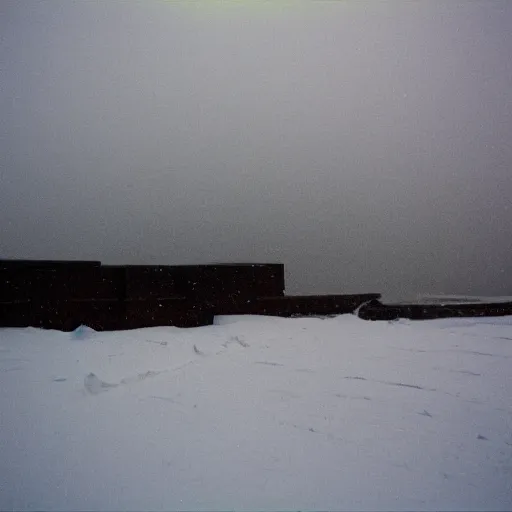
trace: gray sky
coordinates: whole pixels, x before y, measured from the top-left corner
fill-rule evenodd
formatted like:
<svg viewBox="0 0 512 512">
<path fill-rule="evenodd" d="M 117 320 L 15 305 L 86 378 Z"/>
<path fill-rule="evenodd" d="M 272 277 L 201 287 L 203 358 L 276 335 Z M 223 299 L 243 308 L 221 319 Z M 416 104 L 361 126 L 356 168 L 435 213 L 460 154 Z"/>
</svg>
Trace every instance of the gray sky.
<svg viewBox="0 0 512 512">
<path fill-rule="evenodd" d="M 286 263 L 288 293 L 381 291 L 390 298 L 405 298 L 419 293 L 512 294 L 512 29 L 512 1 L 385 1 L 381 0 L 232 2 L 28 1 L 0 2 L 0 258 L 99 259 L 106 263 L 176 264 L 245 261 Z"/>
</svg>

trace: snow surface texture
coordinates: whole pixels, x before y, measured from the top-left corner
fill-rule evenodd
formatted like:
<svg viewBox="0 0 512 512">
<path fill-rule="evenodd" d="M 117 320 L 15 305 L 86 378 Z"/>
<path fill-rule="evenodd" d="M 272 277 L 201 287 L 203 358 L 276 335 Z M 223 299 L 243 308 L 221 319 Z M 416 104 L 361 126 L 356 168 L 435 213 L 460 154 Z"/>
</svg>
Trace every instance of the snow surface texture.
<svg viewBox="0 0 512 512">
<path fill-rule="evenodd" d="M 512 510 L 512 317 L 444 320 L 423 322 L 365 322 L 350 314 L 332 318 L 217 317 L 215 325 L 196 329 L 156 328 L 101 334 L 84 327 L 73 333 L 29 329 L 1 329 L 0 335 L 0 509 L 87 510 L 348 510 Z"/>
</svg>

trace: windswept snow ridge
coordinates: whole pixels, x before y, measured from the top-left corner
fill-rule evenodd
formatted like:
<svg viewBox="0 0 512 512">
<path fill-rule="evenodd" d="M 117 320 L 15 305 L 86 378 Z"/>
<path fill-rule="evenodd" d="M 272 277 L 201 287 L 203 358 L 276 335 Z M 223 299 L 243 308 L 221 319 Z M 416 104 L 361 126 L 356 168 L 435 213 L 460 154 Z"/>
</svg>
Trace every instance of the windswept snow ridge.
<svg viewBox="0 0 512 512">
<path fill-rule="evenodd" d="M 444 320 L 420 322 L 366 322 L 351 314 L 332 318 L 217 317 L 215 325 L 190 330 L 171 327 L 100 333 L 84 327 L 73 333 L 27 329 L 0 329 L 0 509 L 33 510 L 321 510 L 512 510 L 512 317 Z"/>
</svg>

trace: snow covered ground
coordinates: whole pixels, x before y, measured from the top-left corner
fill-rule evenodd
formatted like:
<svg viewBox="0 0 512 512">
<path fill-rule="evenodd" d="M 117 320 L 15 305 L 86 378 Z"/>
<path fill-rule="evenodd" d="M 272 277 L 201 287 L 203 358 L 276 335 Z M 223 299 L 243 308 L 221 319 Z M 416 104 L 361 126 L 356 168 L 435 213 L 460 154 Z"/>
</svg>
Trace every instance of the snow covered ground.
<svg viewBox="0 0 512 512">
<path fill-rule="evenodd" d="M 92 510 L 512 510 L 512 317 L 446 320 L 422 322 L 365 322 L 350 314 L 333 318 L 286 319 L 263 317 L 218 317 L 214 326 L 193 329 L 157 328 L 100 334 L 86 329 L 73 333 L 27 329 L 0 329 L 0 509 Z"/>
</svg>

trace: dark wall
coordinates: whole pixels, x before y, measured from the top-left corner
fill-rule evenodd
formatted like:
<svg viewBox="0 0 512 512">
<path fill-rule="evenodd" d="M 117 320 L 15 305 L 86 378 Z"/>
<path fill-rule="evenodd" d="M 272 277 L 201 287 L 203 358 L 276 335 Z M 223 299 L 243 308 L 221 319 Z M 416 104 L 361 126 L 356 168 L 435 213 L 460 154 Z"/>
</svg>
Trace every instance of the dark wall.
<svg viewBox="0 0 512 512">
<path fill-rule="evenodd" d="M 284 269 L 282 265 L 274 264 L 179 266 L 102 266 L 100 262 L 32 261 L 5 261 L 0 261 L 0 325 L 14 327 L 31 326 L 71 330 L 83 323 L 99 330 L 134 328 L 158 325 L 173 325 L 187 327 L 211 324 L 216 310 L 231 311 L 228 304 L 268 296 L 282 296 L 284 292 Z"/>
<path fill-rule="evenodd" d="M 342 314 L 352 312 L 364 302 L 379 298 L 380 294 L 285 297 L 284 268 L 283 264 L 231 264 L 172 266 L 104 266 L 97 262 L 88 262 L 0 260 L 0 327 L 23 327 L 28 326 L 72 330 L 83 323 L 97 330 L 129 329 L 162 325 L 190 327 L 212 324 L 215 314 L 257 314 L 278 316 Z"/>
<path fill-rule="evenodd" d="M 425 320 L 445 318 L 468 317 L 482 317 L 503 316 L 512 315 L 512 302 L 490 303 L 462 304 L 439 305 L 439 304 L 390 305 L 383 304 L 376 299 L 360 307 L 359 313 L 359 317 L 366 320 L 384 320 L 391 321 L 403 318 L 414 320 Z"/>
<path fill-rule="evenodd" d="M 250 314 L 280 316 L 332 315 L 357 312 L 360 318 L 368 320 L 390 320 L 405 318 L 416 320 L 455 317 L 512 315 L 512 303 L 445 305 L 386 305 L 379 302 L 380 294 L 308 296 L 285 296 L 284 269 L 283 264 L 232 264 L 169 266 L 103 266 L 100 262 L 0 260 L 0 327 L 34 327 L 73 330 L 83 323 L 97 330 L 130 329 L 166 325 L 193 327 L 212 324 L 214 315 L 227 314 Z"/>
</svg>

